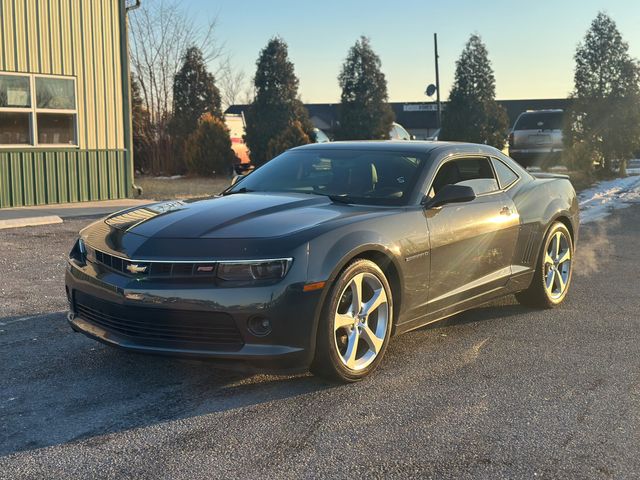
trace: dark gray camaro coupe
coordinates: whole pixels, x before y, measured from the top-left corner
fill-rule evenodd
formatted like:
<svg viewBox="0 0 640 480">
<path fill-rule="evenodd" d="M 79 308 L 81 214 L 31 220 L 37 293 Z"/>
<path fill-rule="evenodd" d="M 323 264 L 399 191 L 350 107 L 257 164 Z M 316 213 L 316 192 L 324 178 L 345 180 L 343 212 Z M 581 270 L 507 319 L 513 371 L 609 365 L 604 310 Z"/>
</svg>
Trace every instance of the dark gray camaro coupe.
<svg viewBox="0 0 640 480">
<path fill-rule="evenodd" d="M 432 142 L 338 142 L 309 145 L 289 150 L 235 184 L 218 197 L 190 202 L 166 202 L 118 212 L 83 229 L 71 252 L 65 279 L 70 308 L 69 321 L 73 329 L 106 343 L 141 352 L 214 358 L 230 366 L 245 365 L 270 369 L 310 370 L 333 379 L 355 382 L 377 368 L 391 337 L 514 292 L 523 304 L 545 308 L 562 303 L 571 282 L 573 252 L 578 230 L 578 206 L 574 190 L 566 176 L 544 174 L 533 176 L 496 149 L 481 145 Z"/>
</svg>

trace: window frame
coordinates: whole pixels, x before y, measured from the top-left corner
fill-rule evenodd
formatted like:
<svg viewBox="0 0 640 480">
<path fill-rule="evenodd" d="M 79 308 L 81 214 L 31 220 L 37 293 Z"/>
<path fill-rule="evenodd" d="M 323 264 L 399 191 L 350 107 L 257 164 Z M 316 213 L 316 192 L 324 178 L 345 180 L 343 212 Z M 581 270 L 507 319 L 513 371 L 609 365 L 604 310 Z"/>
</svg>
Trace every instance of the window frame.
<svg viewBox="0 0 640 480">
<path fill-rule="evenodd" d="M 495 156 L 490 156 L 491 165 L 495 176 L 501 191 L 505 192 L 509 190 L 514 186 L 521 180 L 521 176 L 512 168 L 505 162 Z M 506 167 L 516 176 L 515 180 L 505 186 L 502 185 L 493 161 L 502 163 Z"/>
<path fill-rule="evenodd" d="M 77 78 L 73 76 L 42 74 L 37 74 L 21 72 L 14 72 L 0 71 L 0 75 L 5 76 L 12 76 L 27 77 L 29 81 L 30 107 L 0 107 L 0 112 L 15 113 L 27 113 L 29 116 L 29 138 L 30 142 L 26 144 L 0 144 L 0 150 L 5 149 L 31 149 L 40 148 L 42 149 L 51 148 L 55 149 L 66 148 L 70 149 L 79 148 L 78 109 Z M 73 81 L 74 109 L 59 109 L 37 108 L 36 78 L 42 78 L 65 79 Z M 74 126 L 73 131 L 74 143 L 39 143 L 38 138 L 38 113 L 45 114 L 56 114 L 71 115 L 74 120 Z"/>
<path fill-rule="evenodd" d="M 432 177 L 428 185 L 428 187 L 424 192 L 423 198 L 428 196 L 433 187 L 433 184 L 438 174 L 445 164 L 450 162 L 468 158 L 483 158 L 488 161 L 490 167 L 497 185 L 499 189 L 488 192 L 476 194 L 476 198 L 492 195 L 506 191 L 507 190 L 502 188 L 492 161 L 493 156 L 488 154 L 472 154 L 460 153 L 462 154 L 453 155 L 444 159 L 440 163 Z M 513 185 L 517 182 L 514 182 L 510 185 Z"/>
</svg>

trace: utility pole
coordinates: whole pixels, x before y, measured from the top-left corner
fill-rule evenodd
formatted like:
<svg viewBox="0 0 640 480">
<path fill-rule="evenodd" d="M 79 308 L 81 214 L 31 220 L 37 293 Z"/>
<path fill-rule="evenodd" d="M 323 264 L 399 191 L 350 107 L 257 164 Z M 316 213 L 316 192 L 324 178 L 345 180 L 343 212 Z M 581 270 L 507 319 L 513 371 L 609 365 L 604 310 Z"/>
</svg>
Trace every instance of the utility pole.
<svg viewBox="0 0 640 480">
<path fill-rule="evenodd" d="M 439 61 L 437 37 L 437 33 L 434 33 L 435 64 L 436 83 L 436 87 L 437 117 L 437 128 L 441 128 L 441 106 L 440 93 L 439 70 Z"/>
</svg>

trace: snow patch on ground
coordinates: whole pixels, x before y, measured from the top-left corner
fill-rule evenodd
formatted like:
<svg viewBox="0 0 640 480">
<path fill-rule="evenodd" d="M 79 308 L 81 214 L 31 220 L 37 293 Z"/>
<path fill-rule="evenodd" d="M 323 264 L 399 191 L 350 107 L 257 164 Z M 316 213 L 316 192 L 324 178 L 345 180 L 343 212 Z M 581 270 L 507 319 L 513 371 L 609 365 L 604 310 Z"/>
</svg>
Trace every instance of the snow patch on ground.
<svg viewBox="0 0 640 480">
<path fill-rule="evenodd" d="M 163 176 L 151 177 L 154 178 L 156 180 L 173 180 L 180 179 L 184 177 L 183 175 L 174 175 L 172 176 Z"/>
<path fill-rule="evenodd" d="M 634 175 L 623 178 L 598 182 L 595 186 L 580 193 L 578 197 L 580 208 L 580 219 L 581 223 L 588 223 L 602 219 L 609 215 L 613 210 L 625 208 L 634 203 L 640 204 L 640 175 Z M 632 173 L 628 169 L 627 173 Z"/>
</svg>

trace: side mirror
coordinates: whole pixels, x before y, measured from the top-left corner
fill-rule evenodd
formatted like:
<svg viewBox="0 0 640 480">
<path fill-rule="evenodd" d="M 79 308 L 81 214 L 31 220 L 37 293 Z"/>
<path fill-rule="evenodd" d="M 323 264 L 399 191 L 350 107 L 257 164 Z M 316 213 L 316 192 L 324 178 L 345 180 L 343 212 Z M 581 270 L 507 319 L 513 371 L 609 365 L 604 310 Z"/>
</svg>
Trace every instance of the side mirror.
<svg viewBox="0 0 640 480">
<path fill-rule="evenodd" d="M 414 135 L 410 135 L 410 140 L 416 140 L 416 136 Z"/>
<path fill-rule="evenodd" d="M 425 208 L 433 208 L 452 203 L 460 203 L 472 201 L 477 197 L 472 187 L 463 185 L 454 185 L 448 184 L 443 187 L 433 198 L 425 202 Z"/>
</svg>

